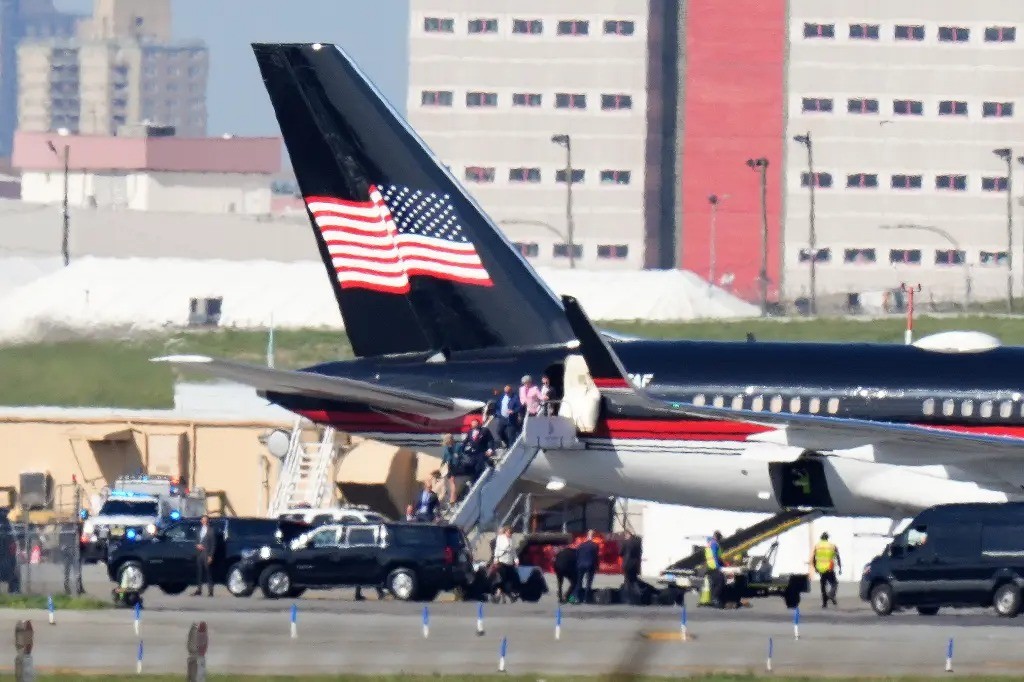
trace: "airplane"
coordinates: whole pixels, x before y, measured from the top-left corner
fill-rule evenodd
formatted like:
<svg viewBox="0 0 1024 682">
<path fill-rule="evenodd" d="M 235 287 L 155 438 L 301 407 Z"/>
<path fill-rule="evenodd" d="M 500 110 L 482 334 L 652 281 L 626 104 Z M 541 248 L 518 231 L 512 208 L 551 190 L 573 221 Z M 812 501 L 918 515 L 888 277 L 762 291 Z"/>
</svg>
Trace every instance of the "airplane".
<svg viewBox="0 0 1024 682">
<path fill-rule="evenodd" d="M 892 344 L 624 339 L 598 330 L 575 299 L 556 296 L 467 191 L 341 48 L 328 43 L 258 44 L 252 46 L 308 210 L 310 224 L 356 358 L 293 371 L 200 356 L 154 358 L 250 385 L 268 400 L 306 418 L 350 433 L 424 451 L 437 451 L 442 434 L 463 431 L 497 389 L 526 375 L 547 375 L 562 398 L 558 413 L 572 420 L 581 448 L 547 447 L 534 458 L 523 478 L 542 483 L 559 478 L 573 489 L 610 496 L 730 510 L 772 513 L 809 508 L 833 515 L 905 518 L 924 508 L 945 502 L 1000 502 L 1024 499 L 1024 347 L 993 347 L 961 352 Z"/>
</svg>

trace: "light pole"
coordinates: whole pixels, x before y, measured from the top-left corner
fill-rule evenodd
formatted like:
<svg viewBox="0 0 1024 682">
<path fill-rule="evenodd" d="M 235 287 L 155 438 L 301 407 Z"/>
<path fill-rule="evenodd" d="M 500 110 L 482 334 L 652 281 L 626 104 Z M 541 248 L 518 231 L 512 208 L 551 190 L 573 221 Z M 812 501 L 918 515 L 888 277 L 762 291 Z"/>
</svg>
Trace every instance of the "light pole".
<svg viewBox="0 0 1024 682">
<path fill-rule="evenodd" d="M 554 134 L 551 139 L 552 142 L 565 147 L 566 153 L 566 183 L 567 187 L 566 202 L 566 233 L 568 241 L 567 245 L 569 261 L 569 266 L 572 270 L 575 266 L 574 222 L 572 208 L 572 187 L 574 183 L 571 149 L 571 137 L 567 134 Z"/>
<path fill-rule="evenodd" d="M 815 191 L 817 180 L 814 172 L 813 155 L 813 144 L 810 130 L 803 135 L 797 135 L 792 139 L 806 147 L 807 151 L 808 184 L 809 190 L 809 237 L 810 285 L 810 315 L 816 315 L 816 239 L 815 216 Z"/>
<path fill-rule="evenodd" d="M 564 242 L 565 242 L 567 238 L 565 234 L 547 222 L 529 219 L 524 219 L 513 218 L 509 219 L 503 219 L 498 221 L 499 224 L 514 225 L 527 225 L 543 227 L 545 228 L 557 236 Z"/>
<path fill-rule="evenodd" d="M 760 178 L 761 235 L 761 264 L 759 276 L 761 307 L 761 316 L 766 316 L 768 311 L 768 303 L 767 290 L 768 286 L 767 257 L 768 235 L 766 202 L 767 198 L 767 170 L 769 163 L 767 158 L 761 157 L 756 159 L 748 159 L 745 164 L 751 169 L 759 172 Z"/>
<path fill-rule="evenodd" d="M 998 148 L 992 151 L 997 156 L 1006 161 L 1007 171 L 1007 204 L 1006 208 L 1007 228 L 1007 312 L 1013 312 L 1013 238 L 1012 179 L 1012 163 L 1013 157 L 1011 148 Z"/>
<path fill-rule="evenodd" d="M 716 266 L 716 244 L 717 240 L 716 233 L 716 223 L 718 206 L 721 200 L 730 197 L 728 194 L 720 196 L 712 193 L 708 198 L 711 209 L 710 218 L 709 268 L 708 280 L 710 287 L 714 285 L 715 272 Z"/>
<path fill-rule="evenodd" d="M 944 238 L 953 246 L 957 253 L 961 253 L 961 249 L 958 241 L 947 231 L 941 228 L 935 226 L 912 224 L 898 224 L 894 225 L 881 225 L 881 229 L 895 229 L 927 231 L 938 235 Z M 969 265 L 966 258 L 966 253 L 963 261 L 965 280 L 965 290 L 964 305 L 965 309 L 969 306 L 972 292 L 972 283 Z"/>
<path fill-rule="evenodd" d="M 64 143 L 61 154 L 51 140 L 47 140 L 48 147 L 63 163 L 63 196 L 62 213 L 63 217 L 62 234 L 62 254 L 65 267 L 69 265 L 70 260 L 69 247 L 70 228 L 68 200 L 69 168 L 69 152 L 70 146 Z"/>
</svg>

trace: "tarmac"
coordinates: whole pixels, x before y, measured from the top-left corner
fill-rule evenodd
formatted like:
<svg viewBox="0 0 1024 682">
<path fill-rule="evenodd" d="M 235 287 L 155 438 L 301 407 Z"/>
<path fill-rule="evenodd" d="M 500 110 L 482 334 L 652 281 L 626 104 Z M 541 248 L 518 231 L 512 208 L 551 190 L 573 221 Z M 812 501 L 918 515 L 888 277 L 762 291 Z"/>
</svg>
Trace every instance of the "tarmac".
<svg viewBox="0 0 1024 682">
<path fill-rule="evenodd" d="M 813 677 L 844 676 L 944 675 L 948 641 L 954 639 L 953 667 L 957 675 L 1019 675 L 1024 668 L 1024 647 L 1019 647 L 1022 619 L 1006 620 L 984 610 L 945 611 L 931 618 L 910 612 L 879 619 L 857 597 L 852 584 L 843 584 L 838 608 L 820 609 L 812 593 L 804 598 L 797 641 L 792 614 L 777 597 L 751 601 L 751 608 L 720 611 L 688 606 L 686 642 L 680 638 L 681 609 L 675 607 L 563 606 L 560 639 L 555 638 L 556 599 L 549 593 L 537 604 L 485 604 L 483 636 L 476 635 L 477 603 L 438 601 L 429 604 L 429 637 L 423 635 L 423 604 L 372 600 L 353 602 L 351 589 L 311 593 L 297 600 L 267 600 L 257 594 L 249 598 L 234 598 L 219 586 L 215 597 L 167 596 L 156 590 L 147 590 L 137 638 L 131 609 L 56 612 L 56 625 L 48 626 L 46 611 L 0 610 L 0 632 L 12 633 L 0 650 L 0 670 L 14 665 L 13 631 L 16 621 L 31 618 L 36 632 L 34 662 L 39 671 L 71 670 L 95 673 L 134 673 L 140 637 L 144 644 L 143 672 L 180 673 L 185 669 L 185 638 L 192 622 L 206 621 L 211 636 L 207 664 L 209 673 L 403 673 L 412 674 L 497 672 L 501 639 L 507 637 L 506 671 L 516 674 L 573 675 L 619 672 L 672 676 L 710 672 L 765 673 L 770 639 L 773 644 L 773 672 Z M 93 566 L 85 579 L 88 594 L 107 597 L 111 586 Z M 290 609 L 297 605 L 296 638 L 290 637 Z M 37 574 L 37 586 L 51 567 L 42 567 Z"/>
</svg>

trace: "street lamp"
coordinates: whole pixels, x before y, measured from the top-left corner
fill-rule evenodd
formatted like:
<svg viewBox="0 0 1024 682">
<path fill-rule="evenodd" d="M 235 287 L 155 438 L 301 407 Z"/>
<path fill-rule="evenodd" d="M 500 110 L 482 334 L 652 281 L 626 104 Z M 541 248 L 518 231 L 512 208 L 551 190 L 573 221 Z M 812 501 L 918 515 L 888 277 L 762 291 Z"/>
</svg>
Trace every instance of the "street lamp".
<svg viewBox="0 0 1024 682">
<path fill-rule="evenodd" d="M 748 159 L 745 164 L 751 169 L 759 172 L 760 180 L 761 230 L 762 234 L 761 255 L 761 264 L 759 276 L 761 307 L 761 315 L 766 317 L 768 310 L 767 288 L 768 284 L 767 261 L 767 253 L 768 235 L 766 202 L 767 194 L 767 169 L 770 162 L 764 156 L 756 159 Z"/>
<path fill-rule="evenodd" d="M 994 155 L 1006 161 L 1007 171 L 1007 204 L 1006 208 L 1007 226 L 1007 311 L 1013 313 L 1013 269 L 1012 260 L 1013 241 L 1012 180 L 1012 163 L 1013 157 L 1011 148 L 998 148 L 993 150 Z"/>
<path fill-rule="evenodd" d="M 62 153 L 58 151 L 52 140 L 47 140 L 48 147 L 58 159 L 63 161 L 63 196 L 62 213 L 63 217 L 62 234 L 62 253 L 65 267 L 69 265 L 70 260 L 69 247 L 70 225 L 69 220 L 68 197 L 69 171 L 69 153 L 70 145 L 64 144 L 62 148 Z M 61 135 L 67 135 L 66 131 L 63 128 L 60 132 Z"/>
<path fill-rule="evenodd" d="M 811 315 L 816 315 L 816 240 L 815 217 L 815 189 L 817 182 L 814 172 L 813 157 L 813 145 L 810 131 L 803 135 L 796 135 L 793 139 L 798 143 L 805 145 L 807 152 L 808 183 L 810 200 L 809 207 L 809 245 L 810 277 L 810 311 Z"/>
<path fill-rule="evenodd" d="M 716 222 L 718 205 L 722 199 L 729 198 L 728 194 L 720 196 L 712 193 L 708 198 L 711 209 L 710 216 L 710 233 L 709 256 L 709 272 L 708 277 L 709 285 L 714 285 L 716 262 Z"/>
<path fill-rule="evenodd" d="M 565 168 L 567 189 L 566 202 L 566 232 L 568 241 L 567 243 L 569 262 L 569 268 L 575 268 L 575 262 L 574 223 L 572 209 L 572 187 L 574 183 L 571 150 L 571 137 L 567 134 L 556 134 L 551 137 L 551 141 L 556 144 L 565 147 L 566 153 L 566 170 Z"/>
<path fill-rule="evenodd" d="M 563 244 L 566 242 L 566 236 L 563 232 L 546 222 L 537 220 L 512 218 L 499 220 L 497 222 L 504 225 L 525 225 L 543 227 L 557 236 Z"/>
<path fill-rule="evenodd" d="M 939 235 L 948 241 L 954 248 L 957 253 L 962 253 L 959 242 L 947 231 L 941 228 L 934 226 L 914 224 L 897 224 L 893 225 L 881 225 L 880 228 L 890 230 L 917 230 L 930 232 Z M 965 278 L 965 295 L 964 304 L 965 310 L 970 304 L 972 289 L 972 283 L 970 271 L 970 267 L 964 254 L 963 262 Z"/>
</svg>

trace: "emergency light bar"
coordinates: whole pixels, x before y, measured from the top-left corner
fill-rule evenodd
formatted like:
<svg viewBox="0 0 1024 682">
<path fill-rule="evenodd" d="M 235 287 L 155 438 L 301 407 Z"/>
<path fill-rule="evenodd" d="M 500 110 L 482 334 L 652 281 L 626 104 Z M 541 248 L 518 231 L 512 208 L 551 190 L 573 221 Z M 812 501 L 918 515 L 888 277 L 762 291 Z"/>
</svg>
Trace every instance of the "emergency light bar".
<svg viewBox="0 0 1024 682">
<path fill-rule="evenodd" d="M 143 498 L 155 501 L 155 496 L 150 493 L 145 493 L 133 491 L 119 490 L 113 490 L 109 492 L 108 498 Z"/>
</svg>

